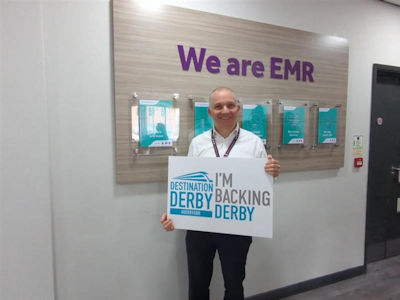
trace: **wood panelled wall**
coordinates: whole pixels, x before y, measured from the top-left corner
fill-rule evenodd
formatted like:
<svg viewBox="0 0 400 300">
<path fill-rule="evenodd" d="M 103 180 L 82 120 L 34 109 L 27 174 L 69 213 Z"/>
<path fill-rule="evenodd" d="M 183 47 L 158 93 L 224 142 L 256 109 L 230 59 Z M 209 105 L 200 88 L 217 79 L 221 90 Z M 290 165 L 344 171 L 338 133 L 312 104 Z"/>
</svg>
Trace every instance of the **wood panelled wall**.
<svg viewBox="0 0 400 300">
<path fill-rule="evenodd" d="M 131 115 L 132 93 L 136 92 L 140 96 L 163 100 L 172 99 L 173 93 L 179 93 L 180 97 L 176 104 L 180 109 L 181 117 L 180 134 L 176 155 L 186 155 L 188 146 L 194 130 L 193 102 L 188 99 L 195 97 L 206 99 L 211 91 L 218 86 L 227 86 L 233 89 L 242 103 L 262 102 L 272 98 L 273 108 L 272 125 L 268 152 L 281 161 L 282 171 L 312 170 L 343 167 L 344 161 L 345 129 L 348 70 L 348 42 L 344 39 L 235 18 L 164 5 L 158 12 L 148 12 L 137 6 L 136 2 L 131 0 L 113 0 L 114 74 L 115 90 L 116 154 L 117 183 L 153 182 L 167 180 L 167 155 L 148 156 L 135 154 L 134 150 L 137 145 L 131 140 Z M 279 103 L 281 99 L 308 102 L 308 129 L 304 146 L 294 145 L 279 146 L 281 142 L 282 116 L 279 112 Z M 324 145 L 314 148 L 313 128 L 314 104 L 325 106 L 339 106 L 338 137 L 337 145 Z M 312 74 L 313 82 L 296 78 L 295 74 L 289 74 L 288 80 L 271 78 L 271 57 L 282 58 L 282 63 L 275 64 L 283 69 L 273 71 L 274 74 L 284 74 L 284 60 L 289 59 L 293 66 L 296 61 L 312 63 L 314 68 Z M 246 76 L 238 75 L 229 75 L 226 70 L 229 58 L 262 62 L 265 68 L 262 77 L 256 77 L 248 66 Z M 199 56 L 201 48 L 206 48 L 204 61 L 201 72 L 197 72 L 192 63 L 188 71 L 183 70 L 177 45 L 183 45 L 186 56 L 191 46 Z M 206 59 L 211 55 L 217 56 L 221 62 L 220 73 L 212 73 L 207 70 Z"/>
</svg>

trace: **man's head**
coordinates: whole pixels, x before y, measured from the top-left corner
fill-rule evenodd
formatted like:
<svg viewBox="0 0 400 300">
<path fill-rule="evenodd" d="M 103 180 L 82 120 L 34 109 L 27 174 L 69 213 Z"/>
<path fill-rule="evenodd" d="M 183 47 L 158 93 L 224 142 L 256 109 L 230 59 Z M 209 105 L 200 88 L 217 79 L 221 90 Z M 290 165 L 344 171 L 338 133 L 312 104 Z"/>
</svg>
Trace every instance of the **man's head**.
<svg viewBox="0 0 400 300">
<path fill-rule="evenodd" d="M 240 110 L 240 105 L 238 104 L 233 91 L 229 88 L 225 87 L 220 87 L 211 92 L 209 99 L 209 106 L 208 111 L 209 115 L 213 118 L 215 127 L 218 130 L 233 130 L 236 126 L 237 120 Z"/>
</svg>

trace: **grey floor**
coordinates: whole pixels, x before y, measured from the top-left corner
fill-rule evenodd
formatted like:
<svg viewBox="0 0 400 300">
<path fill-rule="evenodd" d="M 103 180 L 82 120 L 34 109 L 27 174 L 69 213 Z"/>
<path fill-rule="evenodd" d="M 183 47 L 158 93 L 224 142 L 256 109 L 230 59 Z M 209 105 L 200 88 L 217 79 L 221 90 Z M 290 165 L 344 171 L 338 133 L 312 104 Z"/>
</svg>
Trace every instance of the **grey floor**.
<svg viewBox="0 0 400 300">
<path fill-rule="evenodd" d="M 344 299 L 348 300 L 369 299 L 373 300 L 400 299 L 400 256 L 396 256 L 388 259 L 368 264 L 367 269 L 367 273 L 350 279 L 339 282 L 300 294 L 285 298 L 287 300 L 305 300 L 328 299 Z"/>
</svg>

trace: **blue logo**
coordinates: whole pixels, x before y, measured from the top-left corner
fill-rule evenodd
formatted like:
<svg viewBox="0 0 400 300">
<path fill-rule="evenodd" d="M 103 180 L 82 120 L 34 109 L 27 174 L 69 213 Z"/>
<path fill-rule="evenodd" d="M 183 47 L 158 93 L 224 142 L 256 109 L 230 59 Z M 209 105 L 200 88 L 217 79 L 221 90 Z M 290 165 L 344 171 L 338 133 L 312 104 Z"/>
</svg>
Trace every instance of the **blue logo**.
<svg viewBox="0 0 400 300">
<path fill-rule="evenodd" d="M 173 179 L 191 181 L 208 182 L 210 183 L 214 182 L 208 177 L 208 173 L 203 171 L 199 171 L 199 172 L 190 173 L 173 178 Z"/>
<path fill-rule="evenodd" d="M 213 180 L 209 178 L 208 173 L 203 171 L 190 173 L 175 177 L 170 181 L 170 214 L 192 216 L 212 218 L 213 213 L 210 206 L 214 188 L 214 184 Z"/>
</svg>

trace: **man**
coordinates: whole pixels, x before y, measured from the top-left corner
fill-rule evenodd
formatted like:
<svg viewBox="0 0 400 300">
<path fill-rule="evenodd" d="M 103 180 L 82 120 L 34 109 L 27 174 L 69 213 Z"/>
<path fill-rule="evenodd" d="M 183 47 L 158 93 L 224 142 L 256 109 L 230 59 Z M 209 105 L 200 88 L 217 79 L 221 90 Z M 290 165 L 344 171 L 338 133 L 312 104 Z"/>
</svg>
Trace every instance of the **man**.
<svg viewBox="0 0 400 300">
<path fill-rule="evenodd" d="M 248 250 L 252 240 L 250 236 L 245 236 L 193 231 L 188 230 L 186 236 L 186 244 L 189 279 L 189 300 L 209 300 L 209 287 L 213 270 L 213 260 L 217 250 L 219 255 L 224 279 L 225 292 L 224 299 L 229 300 L 244 299 L 243 287 L 242 283 L 245 277 L 245 268 Z M 210 94 L 208 114 L 214 119 L 214 128 L 194 138 L 190 144 L 188 156 L 199 157 L 228 157 L 255 158 L 268 157 L 261 139 L 249 131 L 239 128 L 237 121 L 241 107 L 237 102 L 233 91 L 225 87 L 219 87 Z M 265 171 L 274 177 L 278 176 L 280 172 L 280 164 L 269 155 L 264 167 Z M 161 223 L 166 231 L 174 230 L 173 221 L 164 213 L 161 218 Z"/>
</svg>

